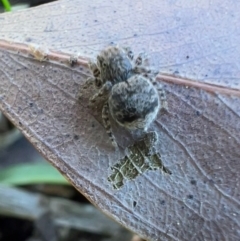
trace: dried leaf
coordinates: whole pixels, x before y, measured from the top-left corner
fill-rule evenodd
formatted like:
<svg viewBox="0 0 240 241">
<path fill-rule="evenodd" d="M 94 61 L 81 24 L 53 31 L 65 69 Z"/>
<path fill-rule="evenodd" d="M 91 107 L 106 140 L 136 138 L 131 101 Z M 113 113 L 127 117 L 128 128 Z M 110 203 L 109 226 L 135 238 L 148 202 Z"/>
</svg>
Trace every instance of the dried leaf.
<svg viewBox="0 0 240 241">
<path fill-rule="evenodd" d="M 239 239 L 240 221 L 239 215 L 240 137 L 240 64 L 239 29 L 240 17 L 235 10 L 240 8 L 238 1 L 164 1 L 115 1 L 111 4 L 102 0 L 86 1 L 63 1 L 11 14 L 2 14 L 0 18 L 1 31 L 0 36 L 0 69 L 1 73 L 0 90 L 0 107 L 4 112 L 45 157 L 63 173 L 79 191 L 102 210 L 127 227 L 149 240 L 223 240 L 234 241 Z M 82 101 L 78 101 L 79 90 L 90 75 L 83 58 L 95 57 L 99 50 L 112 42 L 132 47 L 135 53 L 145 49 L 153 63 L 162 73 L 159 77 L 167 91 L 169 113 L 159 116 L 152 129 L 158 133 L 159 139 L 156 149 L 161 155 L 164 164 L 173 174 L 165 175 L 157 171 L 149 171 L 128 182 L 119 191 L 113 190 L 107 178 L 111 173 L 110 167 L 116 164 L 126 154 L 114 152 L 101 123 L 101 108 L 94 110 L 87 108 L 88 98 L 94 89 L 83 90 Z M 47 62 L 34 60 L 28 45 L 38 45 L 44 49 L 47 45 Z M 128 133 L 116 126 L 114 130 L 121 145 L 130 145 L 132 141 Z M 72 56 L 79 56 L 77 64 L 74 68 L 68 66 Z"/>
</svg>

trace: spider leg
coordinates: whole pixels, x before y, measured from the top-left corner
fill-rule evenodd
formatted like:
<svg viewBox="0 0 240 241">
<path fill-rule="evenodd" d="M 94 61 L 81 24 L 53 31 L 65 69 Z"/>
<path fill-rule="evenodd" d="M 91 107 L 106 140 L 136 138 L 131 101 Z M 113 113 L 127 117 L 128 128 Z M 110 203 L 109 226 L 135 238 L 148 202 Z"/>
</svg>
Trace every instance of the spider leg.
<svg viewBox="0 0 240 241">
<path fill-rule="evenodd" d="M 95 82 L 94 83 L 97 88 L 100 88 L 102 85 L 102 83 L 100 75 L 100 71 L 96 63 L 90 60 L 88 63 L 88 65 L 93 74 L 94 78 L 95 79 L 91 82 Z"/>
<path fill-rule="evenodd" d="M 90 86 L 93 85 L 93 84 L 95 80 L 95 78 L 94 77 L 91 77 L 87 78 L 87 79 L 82 88 L 85 89 L 86 89 Z"/>
<path fill-rule="evenodd" d="M 160 110 L 166 110 L 167 112 L 168 108 L 168 104 L 166 96 L 166 93 L 163 87 L 160 83 L 157 82 L 155 78 L 149 78 L 149 79 L 158 91 L 160 99 L 160 103 L 161 105 Z"/>
<path fill-rule="evenodd" d="M 163 86 L 157 88 L 159 93 L 161 106 L 160 109 L 166 110 L 167 112 L 168 108 L 168 103 L 166 97 L 166 93 L 164 89 L 161 87 Z"/>
<path fill-rule="evenodd" d="M 136 74 L 140 74 L 144 76 L 144 77 L 151 78 L 154 76 L 155 77 L 158 73 L 159 72 L 150 67 L 141 65 L 137 65 L 133 68 L 133 72 Z"/>
<path fill-rule="evenodd" d="M 123 47 L 123 48 L 127 54 L 131 61 L 132 60 L 134 59 L 134 54 L 131 48 L 129 47 Z"/>
<path fill-rule="evenodd" d="M 117 143 L 113 134 L 111 125 L 109 117 L 110 117 L 109 111 L 109 107 L 108 102 L 105 102 L 105 103 L 102 110 L 102 114 L 103 124 L 106 131 L 114 147 L 118 147 Z"/>
<path fill-rule="evenodd" d="M 90 102 L 93 103 L 97 101 L 95 100 L 99 97 L 101 97 L 107 94 L 109 94 L 110 91 L 112 87 L 112 85 L 110 81 L 107 81 L 99 90 L 96 94 L 92 95 L 94 96 L 90 98 Z"/>
<path fill-rule="evenodd" d="M 138 66 L 143 66 L 141 65 L 145 66 L 149 65 L 148 61 L 149 61 L 147 54 L 145 52 L 141 52 L 143 53 L 140 53 L 137 57 L 135 61 L 135 65 Z"/>
<path fill-rule="evenodd" d="M 88 66 L 93 73 L 94 77 L 96 77 L 96 72 L 95 74 L 96 71 L 100 72 L 98 68 L 96 63 L 94 61 L 90 60 L 88 62 Z"/>
<path fill-rule="evenodd" d="M 102 82 L 100 78 L 90 77 L 86 80 L 86 81 L 83 86 L 83 90 L 84 89 L 90 88 L 88 87 L 94 84 L 96 88 L 100 88 L 102 86 Z"/>
</svg>

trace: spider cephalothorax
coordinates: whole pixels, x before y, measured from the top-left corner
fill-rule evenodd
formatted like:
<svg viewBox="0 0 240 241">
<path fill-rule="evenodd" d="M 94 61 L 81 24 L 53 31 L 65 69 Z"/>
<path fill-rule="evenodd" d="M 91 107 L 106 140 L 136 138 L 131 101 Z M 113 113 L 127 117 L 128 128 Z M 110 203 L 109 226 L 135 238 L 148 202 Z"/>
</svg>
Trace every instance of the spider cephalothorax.
<svg viewBox="0 0 240 241">
<path fill-rule="evenodd" d="M 133 54 L 130 48 L 123 48 L 111 46 L 101 51 L 97 58 L 97 63 L 89 61 L 89 66 L 94 76 L 94 82 L 96 87 L 101 89 L 92 97 L 90 99 L 91 104 L 95 103 L 100 96 L 106 96 L 106 101 L 103 107 L 102 113 L 103 123 L 106 130 L 114 146 L 118 146 L 113 135 L 109 117 L 109 113 L 111 113 L 112 118 L 120 125 L 125 127 L 130 130 L 141 129 L 145 132 L 157 116 L 159 109 L 167 109 L 167 103 L 164 91 L 161 86 L 157 86 L 155 79 L 157 72 L 155 71 L 146 64 L 148 60 L 144 54 L 139 54 L 135 60 Z"/>
<path fill-rule="evenodd" d="M 100 53 L 97 57 L 97 64 L 100 74 L 99 76 L 103 84 L 108 81 L 110 81 L 113 85 L 119 82 L 127 80 L 132 74 L 132 65 L 131 60 L 125 49 L 120 48 L 116 47 L 108 47 L 100 52 Z"/>
</svg>

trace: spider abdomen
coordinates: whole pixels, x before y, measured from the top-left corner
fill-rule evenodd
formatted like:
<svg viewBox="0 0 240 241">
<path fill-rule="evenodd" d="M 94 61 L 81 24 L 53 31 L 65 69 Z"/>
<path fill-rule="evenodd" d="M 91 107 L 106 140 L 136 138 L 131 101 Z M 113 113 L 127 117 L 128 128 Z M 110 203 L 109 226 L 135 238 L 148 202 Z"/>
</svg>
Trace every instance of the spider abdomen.
<svg viewBox="0 0 240 241">
<path fill-rule="evenodd" d="M 141 75 L 134 75 L 127 80 L 114 85 L 113 87 L 108 101 L 110 112 L 114 120 L 120 125 L 132 130 L 139 129 L 143 129 L 146 131 L 151 123 L 153 122 L 157 115 L 160 108 L 160 104 L 159 95 L 157 89 L 153 85 L 150 80 L 146 78 Z"/>
</svg>

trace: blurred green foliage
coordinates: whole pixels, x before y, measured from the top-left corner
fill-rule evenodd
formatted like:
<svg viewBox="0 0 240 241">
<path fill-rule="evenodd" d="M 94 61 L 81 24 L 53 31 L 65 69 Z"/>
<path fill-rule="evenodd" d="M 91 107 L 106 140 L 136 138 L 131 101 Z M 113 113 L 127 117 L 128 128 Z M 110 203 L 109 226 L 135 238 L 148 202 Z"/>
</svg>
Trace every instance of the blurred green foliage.
<svg viewBox="0 0 240 241">
<path fill-rule="evenodd" d="M 69 184 L 67 180 L 53 167 L 50 164 L 42 162 L 40 163 L 22 164 L 14 165 L 10 167 L 0 170 L 0 184 L 9 185 L 21 185 L 42 184 Z"/>
<path fill-rule="evenodd" d="M 6 12 L 7 10 L 7 12 L 11 11 L 11 5 L 9 1 L 7 0 L 1 0 L 4 8 Z"/>
</svg>

